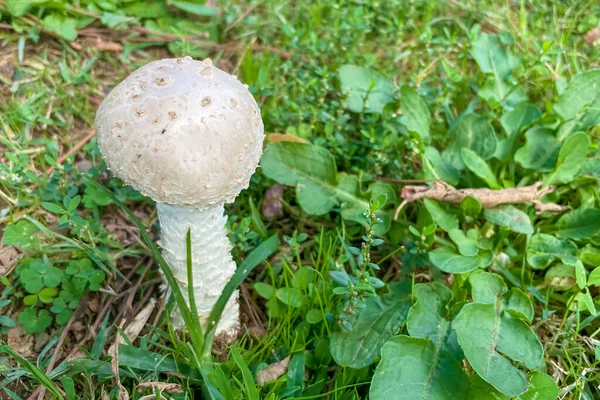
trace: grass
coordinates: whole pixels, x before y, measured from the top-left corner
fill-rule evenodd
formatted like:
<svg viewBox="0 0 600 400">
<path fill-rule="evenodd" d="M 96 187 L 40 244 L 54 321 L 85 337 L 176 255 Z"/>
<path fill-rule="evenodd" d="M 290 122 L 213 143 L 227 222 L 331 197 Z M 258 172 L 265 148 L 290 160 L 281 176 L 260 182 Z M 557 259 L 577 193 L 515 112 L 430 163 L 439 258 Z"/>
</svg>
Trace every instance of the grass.
<svg viewBox="0 0 600 400">
<path fill-rule="evenodd" d="M 159 232 L 154 204 L 109 175 L 90 131 L 97 106 L 109 90 L 136 68 L 156 58 L 193 54 L 194 58 L 211 57 L 216 65 L 240 77 L 260 104 L 266 133 L 287 133 L 328 151 L 334 156 L 339 175 L 357 176 L 363 192 L 371 182 L 388 182 L 398 195 L 404 183 L 398 180 L 425 179 L 422 139 L 399 128 L 400 104 L 395 100 L 380 113 L 349 112 L 338 72 L 343 65 L 352 64 L 378 71 L 395 84 L 413 87 L 431 112 L 430 141 L 438 150 L 446 149 L 465 109 L 480 113 L 498 133 L 505 108 L 482 100 L 478 93 L 488 77 L 473 59 L 472 48 L 481 32 L 499 34 L 504 49 L 523 61 L 507 80 L 527 93 L 528 102 L 544 110 L 543 123 L 558 129 L 552 113 L 553 102 L 571 79 L 581 72 L 598 68 L 598 48 L 585 43 L 583 35 L 598 25 L 599 5 L 593 1 L 556 2 L 548 1 L 347 1 L 293 2 L 286 1 L 222 2 L 218 16 L 200 16 L 170 6 L 168 21 L 148 8 L 142 20 L 113 21 L 99 18 L 102 12 L 118 13 L 137 2 L 108 1 L 115 10 L 91 9 L 85 1 L 69 5 L 69 16 L 92 19 L 100 38 L 81 35 L 75 45 L 62 34 L 36 22 L 62 7 L 35 8 L 23 17 L 11 17 L 9 1 L 0 4 L 1 25 L 0 70 L 0 225 L 4 233 L 0 250 L 0 341 L 31 361 L 27 364 L 9 352 L 0 354 L 0 398 L 27 398 L 43 384 L 58 398 L 117 398 L 121 389 L 134 398 L 161 392 L 176 399 L 193 398 L 301 398 L 366 399 L 377 363 L 357 368 L 342 365 L 330 349 L 345 320 L 374 292 L 382 297 L 399 293 L 398 282 L 408 285 L 412 293 L 419 282 L 440 282 L 451 288 L 455 304 L 463 304 L 473 297 L 468 275 L 446 274 L 433 267 L 426 256 L 434 249 L 453 244 L 441 228 L 428 233 L 432 218 L 424 205 L 409 206 L 387 233 L 373 236 L 386 241 L 368 252 L 382 270 L 368 272 L 388 285 L 373 291 L 374 281 L 356 290 L 361 300 L 354 303 L 337 279 L 367 271 L 351 266 L 365 231 L 362 226 L 344 217 L 341 202 L 320 217 L 307 213 L 291 186 L 273 200 L 266 195 L 275 182 L 259 169 L 248 188 L 227 210 L 234 257 L 238 265 L 275 232 L 282 240 L 276 253 L 258 266 L 241 285 L 243 318 L 248 331 L 232 348 L 214 345 L 211 362 L 200 362 L 201 354 L 182 334 L 172 331 L 165 311 L 175 305 L 161 303 L 159 265 L 134 224 L 107 194 L 85 178 L 98 181 L 129 207 L 155 242 Z M 525 257 L 532 236 L 495 228 L 480 217 L 470 219 L 460 216 L 461 226 L 473 228 L 492 238 L 494 255 L 505 254 L 509 264 L 489 267 L 512 288 L 538 288 L 526 294 L 536 309 L 531 325 L 545 351 L 543 371 L 557 382 L 561 399 L 598 398 L 598 315 L 578 306 L 574 296 L 581 292 L 597 300 L 597 286 L 577 290 L 575 273 L 558 272 L 558 284 L 547 284 L 546 271 L 533 269 Z M 563 184 L 548 200 L 574 207 L 599 208 L 596 176 Z M 104 351 L 114 342 L 119 324 L 124 329 L 153 298 L 159 303 L 140 336 L 120 347 L 118 369 Z M 48 285 L 32 298 L 20 277 L 35 262 L 63 271 L 77 267 L 83 275 L 63 273 L 57 285 Z M 501 186 L 530 184 L 544 174 L 524 171 L 511 154 L 506 161 L 489 161 Z M 290 365 L 284 374 L 262 387 L 255 385 L 256 373 L 290 356 Z M 538 232 L 553 233 L 558 217 L 538 218 L 525 207 Z M 461 177 L 460 187 L 486 187 L 475 173 Z M 583 129 L 591 139 L 591 154 L 597 154 L 598 123 Z M 593 249 L 600 241 L 597 236 L 577 242 L 578 256 L 582 260 L 586 245 Z M 271 222 L 264 217 L 264 207 L 281 207 L 283 213 Z M 396 334 L 410 332 L 403 319 L 397 327 L 385 326 Z M 30 306 L 25 302 L 35 302 L 25 324 L 18 318 Z M 464 361 L 466 374 L 474 380 L 478 373 Z M 190 32 L 208 32 L 201 44 Z M 387 213 L 400 203 L 388 196 Z M 159 383 L 177 384 L 171 393 Z M 146 34 L 143 29 L 162 30 L 162 34 Z M 584 262 L 590 280 L 593 263 Z M 31 335 L 21 332 L 26 323 Z M 407 310 L 416 298 L 407 299 Z"/>
</svg>

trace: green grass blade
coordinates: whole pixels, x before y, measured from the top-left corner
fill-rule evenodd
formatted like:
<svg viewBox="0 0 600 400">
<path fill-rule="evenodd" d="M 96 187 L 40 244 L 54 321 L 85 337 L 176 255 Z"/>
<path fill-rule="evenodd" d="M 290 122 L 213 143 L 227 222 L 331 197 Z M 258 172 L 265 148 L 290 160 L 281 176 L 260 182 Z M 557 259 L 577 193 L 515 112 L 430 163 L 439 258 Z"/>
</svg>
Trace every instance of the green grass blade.
<svg viewBox="0 0 600 400">
<path fill-rule="evenodd" d="M 198 311 L 195 297 L 194 288 L 193 274 L 192 255 L 191 230 L 189 228 L 186 235 L 186 265 L 188 285 L 188 295 L 190 311 L 192 315 L 197 317 L 191 319 L 196 323 L 195 328 L 200 332 L 202 332 L 202 328 L 198 316 Z"/>
<path fill-rule="evenodd" d="M 240 369 L 241 370 L 245 388 L 245 398 L 249 400 L 260 400 L 260 395 L 253 377 L 248 367 L 240 353 L 238 349 L 234 346 L 230 348 L 230 353 L 233 359 Z"/>
<path fill-rule="evenodd" d="M 197 353 L 201 354 L 204 347 L 204 338 L 201 331 L 196 328 L 199 324 L 197 315 L 192 315 L 183 295 L 173 274 L 169 266 L 163 257 L 155 243 L 151 239 L 147 233 L 144 224 L 135 216 L 131 210 L 120 201 L 112 192 L 89 177 L 85 177 L 86 181 L 103 192 L 123 210 L 138 228 L 140 233 L 140 239 L 150 250 L 162 271 L 172 291 L 175 300 L 188 331 L 190 338 Z"/>
<path fill-rule="evenodd" d="M 0 353 L 6 353 L 16 360 L 17 362 L 30 372 L 37 381 L 53 394 L 60 400 L 64 400 L 58 389 L 55 385 L 45 373 L 40 369 L 29 361 L 24 358 L 19 354 L 15 352 L 7 345 L 0 345 Z"/>
<path fill-rule="evenodd" d="M 204 356 L 205 360 L 210 359 L 211 350 L 215 332 L 217 326 L 227 302 L 236 289 L 246 278 L 253 269 L 276 251 L 280 243 L 278 235 L 274 234 L 263 242 L 247 256 L 245 260 L 240 265 L 232 277 L 226 285 L 221 295 L 209 315 L 205 340 Z"/>
</svg>

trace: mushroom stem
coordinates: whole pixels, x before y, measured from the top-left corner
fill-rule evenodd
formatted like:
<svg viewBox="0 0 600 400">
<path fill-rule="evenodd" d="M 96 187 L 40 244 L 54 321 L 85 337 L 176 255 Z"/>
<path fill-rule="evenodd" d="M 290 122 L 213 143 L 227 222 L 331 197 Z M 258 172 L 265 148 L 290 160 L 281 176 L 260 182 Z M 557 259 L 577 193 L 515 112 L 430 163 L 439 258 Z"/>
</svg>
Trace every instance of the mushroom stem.
<svg viewBox="0 0 600 400">
<path fill-rule="evenodd" d="M 158 203 L 157 208 L 161 229 L 161 238 L 159 242 L 165 259 L 170 266 L 182 292 L 189 305 L 186 254 L 186 236 L 189 228 L 191 235 L 191 246 L 194 295 L 202 328 L 206 331 L 206 322 L 211 310 L 221 294 L 225 286 L 236 270 L 236 265 L 231 256 L 231 245 L 225 230 L 226 219 L 223 205 L 201 210 L 188 209 L 171 205 Z M 223 333 L 231 337 L 235 336 L 239 328 L 239 316 L 238 291 L 229 299 L 216 330 L 216 335 Z M 176 330 L 183 328 L 183 320 L 176 309 L 171 318 L 173 326 Z"/>
</svg>

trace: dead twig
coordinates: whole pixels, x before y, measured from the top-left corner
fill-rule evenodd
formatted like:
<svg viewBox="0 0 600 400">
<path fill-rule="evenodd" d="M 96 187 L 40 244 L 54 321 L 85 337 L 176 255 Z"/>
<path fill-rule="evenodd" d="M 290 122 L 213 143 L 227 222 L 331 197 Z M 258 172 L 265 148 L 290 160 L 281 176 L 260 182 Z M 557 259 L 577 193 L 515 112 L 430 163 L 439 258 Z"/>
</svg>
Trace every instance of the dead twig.
<svg viewBox="0 0 600 400">
<path fill-rule="evenodd" d="M 545 211 L 557 212 L 562 212 L 569 209 L 569 207 L 551 203 L 543 203 L 538 199 L 555 190 L 553 186 L 542 187 L 543 183 L 539 182 L 529 186 L 496 190 L 484 188 L 476 188 L 456 189 L 443 181 L 435 180 L 432 186 L 404 186 L 401 195 L 403 201 L 398 207 L 394 215 L 394 220 L 397 220 L 400 212 L 406 204 L 423 199 L 432 199 L 453 204 L 461 204 L 464 199 L 468 197 L 476 198 L 481 204 L 482 208 L 492 208 L 504 204 L 510 204 L 533 203 L 538 214 Z"/>
</svg>

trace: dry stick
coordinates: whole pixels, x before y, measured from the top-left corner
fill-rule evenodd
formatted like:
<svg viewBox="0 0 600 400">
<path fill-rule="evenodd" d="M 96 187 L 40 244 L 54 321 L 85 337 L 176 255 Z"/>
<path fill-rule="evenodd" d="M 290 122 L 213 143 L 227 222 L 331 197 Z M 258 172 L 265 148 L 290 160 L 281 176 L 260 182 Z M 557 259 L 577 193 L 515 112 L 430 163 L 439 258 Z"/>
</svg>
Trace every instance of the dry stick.
<svg viewBox="0 0 600 400">
<path fill-rule="evenodd" d="M 470 188 L 458 190 L 443 181 L 435 180 L 432 186 L 404 186 L 401 195 L 403 201 L 397 209 L 394 216 L 394 220 L 397 220 L 400 212 L 405 205 L 411 202 L 423 199 L 431 199 L 454 204 L 461 204 L 464 199 L 468 197 L 476 198 L 481 204 L 482 208 L 491 208 L 503 204 L 533 203 L 538 214 L 545 211 L 558 212 L 562 212 L 569 209 L 569 207 L 551 203 L 542 203 L 539 198 L 555 190 L 554 186 L 542 187 L 543 182 L 537 182 L 532 185 L 518 188 L 513 188 L 498 190 L 493 190 L 485 188 L 480 188 L 476 189 Z"/>
</svg>

